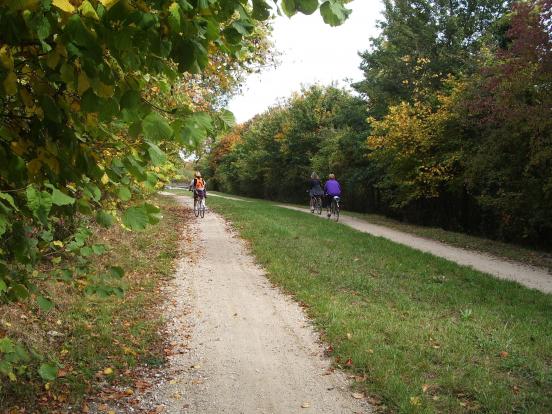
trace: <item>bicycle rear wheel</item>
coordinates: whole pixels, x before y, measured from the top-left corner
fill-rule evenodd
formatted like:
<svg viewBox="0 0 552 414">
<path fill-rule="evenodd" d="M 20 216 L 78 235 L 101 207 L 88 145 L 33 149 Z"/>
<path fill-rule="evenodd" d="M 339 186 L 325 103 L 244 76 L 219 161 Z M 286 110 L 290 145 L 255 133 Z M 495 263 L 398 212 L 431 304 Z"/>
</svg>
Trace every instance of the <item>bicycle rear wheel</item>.
<svg viewBox="0 0 552 414">
<path fill-rule="evenodd" d="M 336 222 L 340 221 L 339 220 L 340 210 L 339 205 L 336 201 L 335 203 L 334 210 L 334 217 L 333 217 Z"/>
<path fill-rule="evenodd" d="M 205 201 L 203 197 L 200 202 L 200 212 L 201 218 L 204 218 L 205 212 Z"/>
<path fill-rule="evenodd" d="M 316 197 L 316 210 L 319 216 L 322 212 L 322 201 L 321 197 Z"/>
<path fill-rule="evenodd" d="M 193 208 L 195 217 L 198 217 L 200 213 L 199 211 L 200 207 L 200 204 L 198 199 L 194 199 L 194 206 Z"/>
</svg>

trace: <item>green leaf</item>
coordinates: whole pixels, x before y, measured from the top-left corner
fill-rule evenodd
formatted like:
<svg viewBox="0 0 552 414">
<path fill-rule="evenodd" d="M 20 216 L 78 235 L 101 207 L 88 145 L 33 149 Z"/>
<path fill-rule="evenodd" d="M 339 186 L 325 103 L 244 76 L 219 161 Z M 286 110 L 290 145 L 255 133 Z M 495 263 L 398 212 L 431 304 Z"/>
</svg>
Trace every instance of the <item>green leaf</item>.
<svg viewBox="0 0 552 414">
<path fill-rule="evenodd" d="M 53 98 L 48 95 L 43 95 L 39 97 L 39 102 L 44 112 L 45 118 L 55 123 L 61 123 L 62 115 L 58 105 Z"/>
<path fill-rule="evenodd" d="M 95 184 L 91 183 L 87 183 L 85 186 L 84 190 L 84 194 L 92 199 L 97 202 L 100 201 L 101 197 L 102 194 L 100 189 Z"/>
<path fill-rule="evenodd" d="M 80 198 L 77 202 L 77 208 L 79 212 L 85 215 L 92 215 L 93 211 L 89 201 L 88 200 L 84 198 Z"/>
<path fill-rule="evenodd" d="M 17 283 L 12 286 L 12 291 L 16 298 L 20 300 L 25 299 L 29 297 L 29 293 L 27 289 L 24 285 Z"/>
<path fill-rule="evenodd" d="M 52 194 L 52 204 L 59 206 L 72 205 L 75 203 L 75 198 L 69 196 L 59 190 L 55 188 L 54 187 Z"/>
<path fill-rule="evenodd" d="M 48 192 L 36 190 L 32 185 L 27 187 L 26 191 L 27 203 L 28 206 L 33 213 L 35 217 L 39 219 L 46 226 L 48 222 L 48 216 L 52 206 L 52 196 Z"/>
<path fill-rule="evenodd" d="M 0 215 L 0 236 L 2 236 L 7 231 L 9 227 L 9 223 L 6 217 L 2 215 Z"/>
<path fill-rule="evenodd" d="M 159 166 L 164 164 L 167 160 L 166 154 L 156 145 L 148 142 L 148 153 L 152 162 L 155 166 Z"/>
<path fill-rule="evenodd" d="M 173 131 L 167 122 L 162 116 L 155 112 L 152 112 L 146 116 L 142 122 L 142 126 L 144 134 L 147 139 L 155 142 L 166 139 L 170 139 L 173 135 Z"/>
<path fill-rule="evenodd" d="M 8 287 L 4 280 L 0 278 L 0 293 L 7 291 Z"/>
<path fill-rule="evenodd" d="M 144 207 L 148 215 L 149 224 L 157 224 L 162 218 L 159 207 L 156 206 L 145 202 Z"/>
<path fill-rule="evenodd" d="M 85 112 L 91 113 L 94 112 L 99 112 L 101 99 L 90 89 L 83 94 L 81 101 L 81 109 Z"/>
<path fill-rule="evenodd" d="M 93 253 L 93 252 L 92 248 L 88 246 L 83 246 L 85 247 L 80 248 L 80 255 L 84 257 L 88 257 L 92 255 Z"/>
<path fill-rule="evenodd" d="M 320 12 L 322 16 L 325 23 L 331 26 L 338 26 L 342 24 L 347 18 L 351 12 L 351 11 L 347 9 L 340 3 L 334 0 L 327 0 L 322 4 L 320 8 Z"/>
<path fill-rule="evenodd" d="M 178 128 L 176 136 L 179 143 L 188 147 L 193 148 L 197 147 L 206 137 L 208 133 L 212 128 L 212 120 L 210 116 L 203 112 L 199 112 L 193 114 L 187 118 L 183 123 L 177 124 Z"/>
<path fill-rule="evenodd" d="M 0 199 L 7 201 L 12 208 L 17 211 L 19 210 L 15 204 L 13 197 L 9 194 L 0 192 Z"/>
<path fill-rule="evenodd" d="M 317 10 L 318 6 L 318 0 L 295 0 L 296 4 L 297 10 L 305 14 L 309 15 L 313 13 Z"/>
<path fill-rule="evenodd" d="M 168 19 L 169 25 L 174 32 L 179 32 L 180 30 L 180 7 L 178 3 L 174 2 L 170 5 L 169 10 L 169 14 Z"/>
<path fill-rule="evenodd" d="M 261 21 L 267 20 L 270 16 L 270 7 L 266 2 L 265 0 L 253 0 L 253 10 L 252 15 L 254 19 Z"/>
<path fill-rule="evenodd" d="M 51 26 L 48 20 L 45 16 L 40 16 L 40 17 L 36 19 L 32 19 L 36 21 L 35 22 L 33 29 L 36 30 L 37 36 L 39 40 L 43 40 L 47 38 L 50 34 Z"/>
<path fill-rule="evenodd" d="M 124 271 L 121 267 L 117 266 L 113 266 L 111 267 L 110 268 L 110 276 L 116 278 L 120 279 L 124 277 Z"/>
<path fill-rule="evenodd" d="M 138 206 L 136 207 L 131 207 L 126 210 L 123 215 L 123 221 L 124 225 L 133 230 L 144 230 L 149 223 L 149 218 L 147 210 L 142 206 Z"/>
<path fill-rule="evenodd" d="M 38 372 L 42 379 L 46 380 L 47 381 L 53 381 L 57 378 L 58 370 L 57 366 L 56 366 L 52 364 L 42 363 L 39 368 Z"/>
<path fill-rule="evenodd" d="M 38 296 L 37 299 L 37 303 L 39 307 L 41 310 L 46 312 L 50 310 L 54 305 L 52 301 L 48 299 L 43 296 Z"/>
<path fill-rule="evenodd" d="M 121 98 L 120 103 L 121 108 L 128 109 L 133 109 L 139 106 L 141 102 L 141 96 L 139 91 L 135 90 L 127 90 Z"/>
<path fill-rule="evenodd" d="M 11 353 L 15 351 L 15 346 L 13 342 L 10 338 L 6 337 L 4 337 L 0 339 L 0 352 L 5 353 Z"/>
<path fill-rule="evenodd" d="M 112 225 L 114 220 L 113 216 L 104 210 L 101 210 L 96 213 L 96 221 L 102 226 L 106 228 L 108 228 Z"/>
<path fill-rule="evenodd" d="M 95 244 L 90 247 L 95 255 L 100 255 L 104 254 L 107 250 L 106 246 L 102 244 Z"/>
<path fill-rule="evenodd" d="M 295 14 L 297 10 L 295 0 L 282 0 L 282 9 L 287 16 L 290 17 Z"/>
<path fill-rule="evenodd" d="M 130 200 L 132 196 L 131 192 L 128 187 L 124 186 L 120 186 L 117 191 L 117 195 L 120 200 L 125 201 L 125 202 Z"/>
<path fill-rule="evenodd" d="M 229 127 L 230 128 L 234 127 L 236 125 L 236 121 L 234 115 L 231 111 L 224 109 L 222 110 L 221 110 L 219 114 L 219 118 L 221 119 L 225 126 Z"/>
</svg>

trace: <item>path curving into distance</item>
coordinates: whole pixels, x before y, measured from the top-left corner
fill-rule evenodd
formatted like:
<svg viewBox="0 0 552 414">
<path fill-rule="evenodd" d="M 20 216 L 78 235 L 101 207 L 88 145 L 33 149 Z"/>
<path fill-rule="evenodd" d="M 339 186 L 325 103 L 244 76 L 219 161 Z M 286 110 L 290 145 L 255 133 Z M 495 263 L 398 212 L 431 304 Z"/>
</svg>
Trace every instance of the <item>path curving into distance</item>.
<svg viewBox="0 0 552 414">
<path fill-rule="evenodd" d="M 349 226 L 359 231 L 387 239 L 400 244 L 408 246 L 417 250 L 438 256 L 459 264 L 464 265 L 499 278 L 517 282 L 527 287 L 539 290 L 546 293 L 552 293 L 552 275 L 546 269 L 506 260 L 476 251 L 464 249 L 452 246 L 436 241 L 413 235 L 383 226 L 372 224 L 364 220 L 342 214 L 339 219 L 339 223 Z M 310 214 L 310 209 L 280 204 L 277 206 Z M 325 214 L 318 216 L 326 220 Z"/>
</svg>

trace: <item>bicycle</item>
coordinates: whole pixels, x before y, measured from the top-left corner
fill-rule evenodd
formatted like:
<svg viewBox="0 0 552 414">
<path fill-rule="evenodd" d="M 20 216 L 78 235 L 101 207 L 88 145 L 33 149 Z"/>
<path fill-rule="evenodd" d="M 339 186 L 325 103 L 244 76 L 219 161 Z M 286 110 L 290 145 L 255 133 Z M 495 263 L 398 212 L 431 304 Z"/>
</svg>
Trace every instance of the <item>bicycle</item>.
<svg viewBox="0 0 552 414">
<path fill-rule="evenodd" d="M 321 196 L 317 195 L 315 195 L 310 197 L 310 207 L 311 213 L 317 212 L 317 214 L 321 215 L 322 211 L 322 200 Z"/>
<path fill-rule="evenodd" d="M 339 220 L 340 210 L 340 204 L 339 206 L 340 201 L 340 197 L 338 196 L 333 196 L 328 211 L 328 219 L 333 218 L 336 222 Z"/>
<path fill-rule="evenodd" d="M 204 218 L 205 212 L 205 200 L 203 191 L 194 191 L 194 206 L 193 208 L 195 217 L 199 217 Z"/>
</svg>

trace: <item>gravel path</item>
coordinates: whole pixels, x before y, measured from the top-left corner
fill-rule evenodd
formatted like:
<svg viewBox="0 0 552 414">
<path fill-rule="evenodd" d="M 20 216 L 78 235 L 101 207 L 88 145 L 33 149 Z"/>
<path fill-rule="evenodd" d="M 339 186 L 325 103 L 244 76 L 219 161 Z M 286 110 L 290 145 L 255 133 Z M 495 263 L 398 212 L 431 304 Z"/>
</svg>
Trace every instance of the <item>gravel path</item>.
<svg viewBox="0 0 552 414">
<path fill-rule="evenodd" d="M 221 217 L 209 210 L 204 219 L 197 219 L 197 251 L 201 252 L 198 258 L 189 253 L 182 260 L 173 285 L 169 290 L 172 306 L 168 306 L 166 316 L 169 320 L 169 334 L 174 347 L 181 350 L 170 357 L 170 366 L 166 375 L 172 379 L 159 386 L 153 399 L 164 408 L 163 413 L 230 413 L 234 414 L 291 413 L 370 413 L 371 409 L 365 400 L 353 398 L 348 381 L 343 373 L 333 371 L 316 334 L 299 306 L 292 300 L 270 284 L 264 274 L 248 253 L 244 243 L 229 228 Z M 183 203 L 190 204 L 190 198 L 177 197 Z"/>
<path fill-rule="evenodd" d="M 505 260 L 483 253 L 451 246 L 443 243 L 402 232 L 384 226 L 372 224 L 357 218 L 341 215 L 338 221 L 362 232 L 385 238 L 397 243 L 444 258 L 462 265 L 469 266 L 475 269 L 499 278 L 518 282 L 523 285 L 547 293 L 552 293 L 552 275 L 545 269 Z M 282 207 L 311 214 L 308 209 L 286 205 L 279 205 Z M 324 214 L 318 217 L 325 218 Z"/>
</svg>

